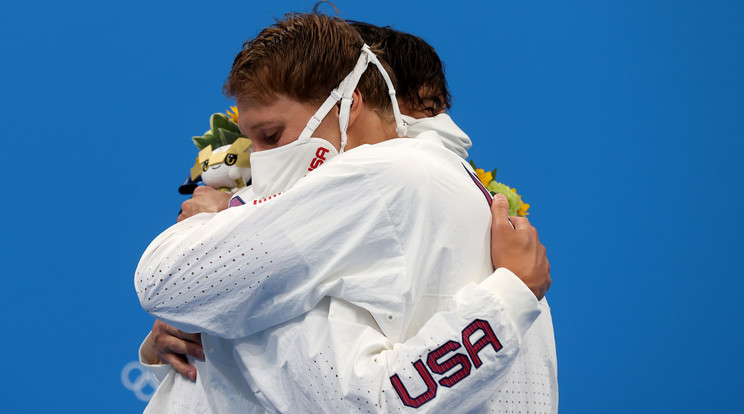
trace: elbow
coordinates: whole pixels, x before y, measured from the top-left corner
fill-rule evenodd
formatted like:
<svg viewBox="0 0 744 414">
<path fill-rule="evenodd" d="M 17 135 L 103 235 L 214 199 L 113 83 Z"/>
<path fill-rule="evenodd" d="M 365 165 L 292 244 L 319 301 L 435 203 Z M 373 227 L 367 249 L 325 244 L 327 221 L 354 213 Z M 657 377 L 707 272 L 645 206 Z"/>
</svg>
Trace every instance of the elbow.
<svg viewBox="0 0 744 414">
<path fill-rule="evenodd" d="M 143 295 L 139 295 L 140 304 L 143 310 L 150 314 L 154 316 L 153 313 L 156 309 L 151 299 L 152 298 L 144 297 Z"/>
<path fill-rule="evenodd" d="M 139 280 L 139 276 L 137 274 L 135 277 L 135 289 L 141 306 L 147 313 L 152 313 L 153 307 L 153 303 L 152 299 L 148 293 L 152 289 L 149 287 L 141 280 Z"/>
<path fill-rule="evenodd" d="M 141 308 L 153 316 L 157 309 L 157 299 L 160 295 L 160 289 L 159 280 L 149 272 L 145 272 L 139 267 L 135 273 L 134 282 L 136 292 L 140 302 Z"/>
</svg>

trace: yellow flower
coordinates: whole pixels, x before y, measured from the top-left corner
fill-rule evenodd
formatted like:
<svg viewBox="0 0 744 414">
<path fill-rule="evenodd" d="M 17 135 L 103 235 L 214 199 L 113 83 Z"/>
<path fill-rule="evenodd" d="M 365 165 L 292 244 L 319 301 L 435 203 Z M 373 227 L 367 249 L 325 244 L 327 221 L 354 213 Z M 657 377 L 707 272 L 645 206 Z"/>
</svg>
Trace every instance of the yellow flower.
<svg viewBox="0 0 744 414">
<path fill-rule="evenodd" d="M 479 179 L 483 184 L 485 186 L 487 186 L 493 179 L 492 172 L 486 172 L 482 169 L 475 169 L 476 173 Z"/>
<path fill-rule="evenodd" d="M 530 214 L 526 211 L 528 210 L 530 206 L 529 204 L 522 201 L 521 196 L 519 196 L 519 199 L 521 203 L 521 205 L 517 212 L 518 217 L 523 217 Z M 510 188 L 510 190 L 516 194 L 517 194 L 517 192 L 516 188 Z"/>
<path fill-rule="evenodd" d="M 504 184 L 494 180 L 497 170 L 495 169 L 490 172 L 486 172 L 482 169 L 476 168 L 475 164 L 471 159 L 470 164 L 475 171 L 478 178 L 492 195 L 499 193 L 506 195 L 510 206 L 510 215 L 515 215 L 523 217 L 529 214 L 527 211 L 531 205 L 522 201 L 522 197 L 518 194 L 516 188 L 512 188 Z M 519 204 L 519 208 L 515 207 Z"/>
<path fill-rule="evenodd" d="M 231 117 L 231 118 L 233 122 L 238 123 L 238 110 L 237 106 L 230 106 L 230 109 L 225 112 Z"/>
<path fill-rule="evenodd" d="M 526 211 L 528 210 L 530 206 L 528 203 L 522 202 L 520 209 L 517 211 L 517 215 L 521 217 L 523 217 L 530 214 Z"/>
</svg>

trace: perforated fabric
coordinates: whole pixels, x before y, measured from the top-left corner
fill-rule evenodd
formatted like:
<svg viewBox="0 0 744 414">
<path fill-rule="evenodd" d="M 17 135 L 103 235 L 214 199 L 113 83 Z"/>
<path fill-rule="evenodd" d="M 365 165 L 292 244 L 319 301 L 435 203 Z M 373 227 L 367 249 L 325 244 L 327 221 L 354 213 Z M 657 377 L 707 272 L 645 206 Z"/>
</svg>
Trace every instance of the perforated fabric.
<svg viewBox="0 0 744 414">
<path fill-rule="evenodd" d="M 449 387 L 439 384 L 434 396 L 421 403 L 417 411 L 435 411 L 444 407 L 470 407 L 479 411 L 497 407 L 498 383 L 532 381 L 522 374 L 512 376 L 507 367 L 518 358 L 522 335 L 534 318 L 514 318 L 513 313 L 536 314 L 537 304 L 529 305 L 529 290 L 493 291 L 476 284 L 490 274 L 489 233 L 490 211 L 458 157 L 435 145 L 407 140 L 395 140 L 343 154 L 298 182 L 297 186 L 265 204 L 241 206 L 215 215 L 200 215 L 173 227 L 153 242 L 140 263 L 135 280 L 143 308 L 179 329 L 202 332 L 209 368 L 199 372 L 213 385 L 226 384 L 209 390 L 210 406 L 216 412 L 234 412 L 235 396 L 220 395 L 224 389 L 240 389 L 240 381 L 246 381 L 255 395 L 246 395 L 240 406 L 257 400 L 267 409 L 282 412 L 301 405 L 309 412 L 335 411 L 334 404 L 370 412 L 406 408 L 403 394 L 414 398 L 427 393 L 415 362 L 421 358 L 425 369 L 430 354 L 451 340 L 462 344 L 459 351 L 444 354 L 443 359 L 459 353 L 476 365 L 472 353 L 463 353 L 463 330 L 478 320 L 486 320 L 501 344 L 475 352 L 481 362 Z M 546 323 L 536 334 L 545 343 L 552 343 L 552 324 Z M 463 363 L 433 376 L 439 382 L 463 370 Z M 534 387 L 549 395 L 554 379 Z M 554 375 L 545 366 L 529 375 Z M 240 375 L 225 373 L 230 366 L 239 367 Z M 402 385 L 396 388 L 391 379 L 397 375 Z M 515 320 L 528 320 L 527 326 L 517 326 Z M 478 343 L 478 335 L 468 338 Z"/>
</svg>

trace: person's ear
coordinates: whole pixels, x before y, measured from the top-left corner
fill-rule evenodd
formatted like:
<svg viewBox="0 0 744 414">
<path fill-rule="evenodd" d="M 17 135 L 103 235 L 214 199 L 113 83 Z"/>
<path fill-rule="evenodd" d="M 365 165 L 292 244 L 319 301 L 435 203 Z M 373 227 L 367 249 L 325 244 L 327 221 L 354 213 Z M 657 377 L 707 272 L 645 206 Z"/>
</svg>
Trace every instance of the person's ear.
<svg viewBox="0 0 744 414">
<path fill-rule="evenodd" d="M 350 109 L 349 124 L 350 128 L 361 113 L 363 109 L 365 104 L 361 93 L 358 88 L 353 91 L 352 97 L 352 103 Z"/>
</svg>

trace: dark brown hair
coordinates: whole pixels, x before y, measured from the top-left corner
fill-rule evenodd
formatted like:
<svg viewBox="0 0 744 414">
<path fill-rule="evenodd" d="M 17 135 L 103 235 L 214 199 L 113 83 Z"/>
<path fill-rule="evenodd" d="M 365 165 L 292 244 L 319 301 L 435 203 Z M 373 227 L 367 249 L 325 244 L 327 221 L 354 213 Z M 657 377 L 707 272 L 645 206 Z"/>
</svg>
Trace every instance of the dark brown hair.
<svg viewBox="0 0 744 414">
<path fill-rule="evenodd" d="M 444 72 L 444 66 L 434 48 L 421 38 L 411 34 L 395 30 L 387 26 L 381 27 L 366 23 L 349 20 L 349 22 L 360 34 L 367 44 L 377 46 L 383 53 L 378 56 L 389 64 L 397 80 L 396 89 L 397 95 L 410 109 L 426 111 L 433 115 L 451 107 L 451 98 Z M 427 106 L 423 101 L 430 98 L 434 103 L 432 107 Z"/>
</svg>

